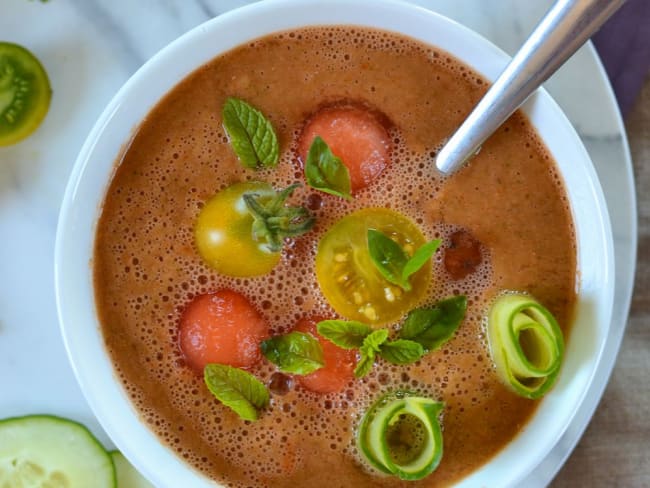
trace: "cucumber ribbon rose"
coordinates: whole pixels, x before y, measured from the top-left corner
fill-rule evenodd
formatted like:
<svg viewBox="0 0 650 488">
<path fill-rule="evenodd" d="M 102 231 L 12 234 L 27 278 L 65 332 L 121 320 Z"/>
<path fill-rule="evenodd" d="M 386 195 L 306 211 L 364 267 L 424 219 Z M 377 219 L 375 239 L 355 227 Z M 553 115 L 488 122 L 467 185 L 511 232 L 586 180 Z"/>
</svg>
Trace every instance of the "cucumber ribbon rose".
<svg viewBox="0 0 650 488">
<path fill-rule="evenodd" d="M 530 296 L 519 294 L 504 294 L 495 301 L 490 310 L 488 318 L 488 336 L 491 354 L 499 376 L 506 386 L 519 395 L 531 399 L 540 398 L 552 387 L 560 370 L 564 346 L 562 333 L 555 319 L 547 309 Z"/>
<path fill-rule="evenodd" d="M 409 392 L 398 391 L 381 398 L 367 411 L 362 420 L 358 435 L 358 443 L 360 450 L 371 465 L 382 472 L 394 475 L 404 480 L 417 480 L 426 477 L 437 468 L 442 457 L 443 449 L 442 435 L 438 417 L 443 408 L 443 404 L 425 397 L 411 396 Z"/>
</svg>

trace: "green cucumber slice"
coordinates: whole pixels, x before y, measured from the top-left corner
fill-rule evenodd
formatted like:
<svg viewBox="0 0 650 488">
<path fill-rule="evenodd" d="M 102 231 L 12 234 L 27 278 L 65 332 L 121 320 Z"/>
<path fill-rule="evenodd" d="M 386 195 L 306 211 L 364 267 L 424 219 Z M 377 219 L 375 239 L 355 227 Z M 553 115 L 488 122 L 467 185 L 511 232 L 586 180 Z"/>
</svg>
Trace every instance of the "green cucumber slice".
<svg viewBox="0 0 650 488">
<path fill-rule="evenodd" d="M 412 396 L 407 392 L 397 392 L 379 400 L 368 410 L 361 423 L 358 438 L 358 443 L 361 451 L 372 466 L 387 474 L 393 474 L 404 480 L 419 480 L 431 474 L 438 466 L 442 458 L 443 448 L 442 435 L 438 417 L 443 407 L 442 403 L 427 398 Z"/>
<path fill-rule="evenodd" d="M 375 416 L 379 408 L 396 399 L 402 399 L 408 392 L 397 391 L 399 392 L 390 393 L 379 398 L 366 412 L 359 427 L 357 439 L 357 446 L 371 466 L 380 471 L 387 474 L 392 474 L 377 458 L 375 453 L 373 444 L 368 440 L 369 427 Z"/>
<path fill-rule="evenodd" d="M 487 328 L 490 351 L 498 376 L 507 387 L 518 395 L 531 399 L 537 399 L 543 396 L 553 385 L 559 373 L 563 357 L 564 345 L 562 332 L 555 319 L 549 311 L 533 298 L 527 295 L 507 293 L 497 298 L 490 309 Z"/>
<path fill-rule="evenodd" d="M 401 416 L 410 416 L 418 420 L 424 429 L 424 441 L 419 453 L 409 463 L 398 464 L 392 455 L 390 458 L 395 469 L 395 474 L 402 480 L 419 480 L 431 474 L 438 466 L 442 458 L 443 450 L 443 443 L 441 429 L 438 420 L 438 416 L 443 407 L 442 403 L 427 398 L 413 397 L 405 400 L 405 406 L 393 416 L 389 423 L 389 427 L 398 421 Z M 393 448 L 385 441 L 381 448 L 390 455 Z M 389 437 L 385 436 L 384 441 Z"/>
<path fill-rule="evenodd" d="M 109 451 L 109 453 L 115 466 L 117 478 L 117 488 L 154 488 L 154 486 L 141 475 L 129 462 L 120 451 Z"/>
<path fill-rule="evenodd" d="M 0 421 L 0 487 L 73 488 L 77 487 L 116 488 L 116 479 L 114 466 L 110 456 L 86 427 L 74 421 L 47 415 L 33 415 L 24 417 L 12 418 Z"/>
<path fill-rule="evenodd" d="M 41 63 L 30 51 L 19 45 L 7 42 L 0 42 L 0 147 L 15 144 L 29 135 L 39 126 L 48 111 L 52 92 L 47 74 Z"/>
</svg>

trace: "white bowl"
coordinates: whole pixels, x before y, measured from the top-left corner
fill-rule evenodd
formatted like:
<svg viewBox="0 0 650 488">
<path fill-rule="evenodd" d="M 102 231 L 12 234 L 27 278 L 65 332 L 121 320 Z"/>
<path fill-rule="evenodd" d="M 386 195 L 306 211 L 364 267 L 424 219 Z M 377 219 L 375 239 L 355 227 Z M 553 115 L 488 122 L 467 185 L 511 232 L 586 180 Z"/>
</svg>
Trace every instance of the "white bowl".
<svg viewBox="0 0 650 488">
<path fill-rule="evenodd" d="M 105 348 L 95 308 L 91 265 L 96 222 L 118 156 L 140 122 L 160 98 L 191 72 L 216 56 L 250 40 L 277 31 L 312 25 L 348 24 L 373 27 L 403 34 L 443 49 L 470 66 L 489 80 L 494 80 L 508 61 L 507 55 L 472 31 L 446 18 L 413 5 L 387 0 L 324 0 L 316 2 L 301 0 L 270 0 L 253 4 L 218 17 L 192 30 L 155 55 L 126 83 L 104 111 L 88 137 L 78 157 L 64 197 L 58 227 L 55 256 L 55 276 L 58 311 L 62 332 L 75 373 L 88 402 L 107 433 L 137 468 L 158 486 L 204 487 L 216 485 L 180 459 L 149 430 L 141 420 L 115 374 Z M 573 418 L 593 379 L 609 329 L 614 292 L 613 247 L 609 220 L 603 194 L 590 160 L 575 131 L 557 105 L 545 91 L 541 90 L 529 100 L 524 109 L 556 161 L 565 182 L 576 228 L 578 248 L 578 297 L 575 321 L 567 346 L 565 363 L 556 386 L 544 399 L 532 419 L 510 444 L 488 463 L 461 481 L 458 486 L 513 486 L 525 478 L 544 458 L 558 441 Z"/>
</svg>

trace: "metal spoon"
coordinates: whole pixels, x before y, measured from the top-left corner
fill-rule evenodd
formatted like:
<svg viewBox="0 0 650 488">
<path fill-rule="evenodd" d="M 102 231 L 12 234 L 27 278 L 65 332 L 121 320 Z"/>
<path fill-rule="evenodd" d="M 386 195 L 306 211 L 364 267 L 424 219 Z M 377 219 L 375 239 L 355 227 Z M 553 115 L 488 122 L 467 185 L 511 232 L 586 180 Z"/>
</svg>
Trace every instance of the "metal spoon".
<svg viewBox="0 0 650 488">
<path fill-rule="evenodd" d="M 464 162 L 478 151 L 485 140 L 545 81 L 581 46 L 591 37 L 612 14 L 621 7 L 625 0 L 558 0 L 541 21 L 488 91 L 460 127 L 443 147 L 436 158 L 436 165 L 441 172 L 450 174 L 459 168 Z"/>
</svg>

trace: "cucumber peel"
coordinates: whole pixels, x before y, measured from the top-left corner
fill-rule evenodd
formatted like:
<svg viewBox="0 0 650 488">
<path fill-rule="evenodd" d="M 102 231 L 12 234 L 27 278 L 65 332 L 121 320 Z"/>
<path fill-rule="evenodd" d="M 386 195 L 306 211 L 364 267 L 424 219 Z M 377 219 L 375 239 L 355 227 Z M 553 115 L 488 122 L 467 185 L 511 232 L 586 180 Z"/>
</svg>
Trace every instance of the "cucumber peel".
<svg viewBox="0 0 650 488">
<path fill-rule="evenodd" d="M 537 399 L 543 396 L 554 384 L 559 373 L 563 357 L 564 345 L 562 332 L 555 319 L 549 311 L 532 297 L 521 294 L 502 294 L 493 304 L 489 312 L 487 329 L 490 352 L 500 379 L 514 393 L 529 399 Z"/>
<path fill-rule="evenodd" d="M 48 415 L 30 415 L 30 416 L 11 418 L 0 421 L 0 486 L 77 487 L 116 488 L 116 476 L 114 466 L 110 456 L 86 427 L 76 422 L 70 420 Z"/>
<path fill-rule="evenodd" d="M 399 391 L 381 398 L 367 411 L 361 423 L 358 435 L 358 446 L 370 465 L 384 473 L 394 475 L 403 480 L 419 480 L 431 474 L 438 466 L 442 458 L 443 448 L 442 435 L 438 417 L 444 405 L 429 398 L 414 396 L 407 392 Z M 402 423 L 411 424 L 405 428 Z"/>
</svg>

